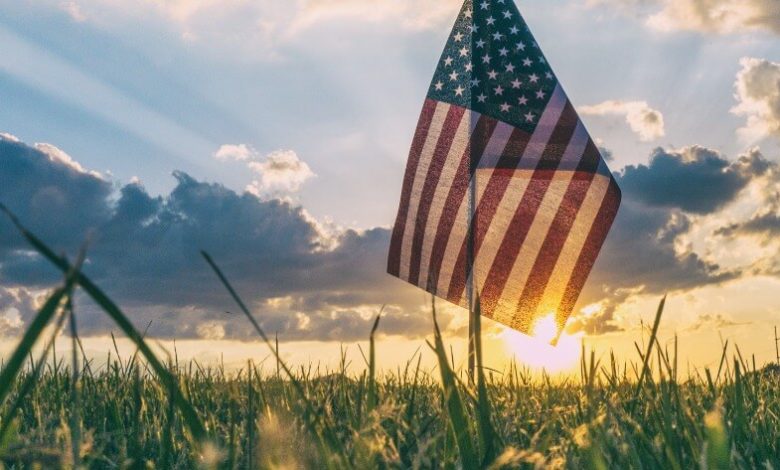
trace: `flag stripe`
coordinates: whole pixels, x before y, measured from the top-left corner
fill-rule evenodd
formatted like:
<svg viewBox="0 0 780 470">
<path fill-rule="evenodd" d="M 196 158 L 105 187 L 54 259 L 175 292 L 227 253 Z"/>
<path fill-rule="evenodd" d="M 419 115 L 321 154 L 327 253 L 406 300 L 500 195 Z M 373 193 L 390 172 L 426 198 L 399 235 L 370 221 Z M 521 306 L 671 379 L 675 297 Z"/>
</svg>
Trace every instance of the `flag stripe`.
<svg viewBox="0 0 780 470">
<path fill-rule="evenodd" d="M 460 205 L 464 208 L 465 220 L 456 224 L 449 236 L 447 248 L 448 254 L 458 253 L 458 257 L 448 257 L 439 274 L 439 284 L 443 294 L 450 292 L 449 286 L 453 279 L 465 277 L 466 269 L 466 262 L 465 251 L 461 254 L 458 250 L 462 244 L 468 244 L 469 227 L 471 216 L 468 212 L 470 195 L 468 191 L 471 184 L 471 179 L 475 178 L 476 172 L 470 170 L 469 181 L 460 195 Z M 505 123 L 499 122 L 493 125 L 488 139 L 484 140 L 485 146 L 480 145 L 472 146 L 469 157 L 470 161 L 470 168 L 476 170 L 483 158 L 490 158 L 497 159 L 503 152 L 512 136 L 513 128 Z M 451 300 L 455 303 L 460 303 L 460 298 Z"/>
<path fill-rule="evenodd" d="M 538 161 L 555 131 L 566 103 L 568 102 L 560 87 L 557 86 L 550 103 L 545 110 L 535 131 L 528 143 L 524 146 L 524 150 L 519 162 L 515 166 L 523 166 L 523 161 L 527 159 Z M 460 303 L 465 291 L 466 284 L 471 275 L 467 262 L 468 239 L 465 234 L 462 240 L 457 260 L 449 287 L 447 298 L 456 303 Z M 495 198 L 500 201 L 504 198 L 504 191 L 495 194 L 487 193 L 490 198 Z M 478 197 L 478 209 L 483 198 Z M 499 160 L 505 162 L 511 158 L 507 157 Z M 490 224 L 493 220 L 486 220 L 485 223 Z M 478 257 L 478 252 L 474 252 L 474 258 Z M 503 155 L 503 149 L 499 154 Z M 486 300 L 484 294 L 482 300 Z M 488 313 L 483 309 L 484 314 Z"/>
<path fill-rule="evenodd" d="M 538 311 L 543 312 L 556 312 L 558 324 L 562 325 L 568 318 L 571 312 L 558 311 L 558 308 L 564 297 L 567 286 L 574 273 L 575 265 L 582 250 L 592 226 L 601 222 L 598 218 L 598 212 L 610 186 L 611 178 L 600 175 L 596 175 L 590 185 L 584 201 L 569 232 L 567 239 L 562 249 L 546 287 Z"/>
<path fill-rule="evenodd" d="M 456 250 L 457 256 L 454 260 L 454 264 L 448 272 L 450 275 L 445 284 L 448 299 L 455 303 L 461 303 L 462 290 L 455 296 L 450 295 L 454 292 L 451 287 L 453 282 L 461 282 L 465 288 L 465 279 L 468 271 L 467 262 L 468 264 L 467 251 L 473 214 L 466 213 L 466 222 L 462 225 L 463 229 L 452 233 L 450 243 L 454 243 L 451 249 Z M 498 160 L 511 140 L 513 133 L 513 127 L 503 122 L 498 122 L 486 146 L 482 152 L 472 151 L 471 158 L 471 168 L 472 168 L 470 184 L 474 184 L 477 189 L 477 194 L 475 198 L 477 202 L 481 200 L 479 189 L 474 180 L 478 175 L 481 162 L 485 160 Z M 466 192 L 463 196 L 462 204 L 469 206 L 470 193 Z"/>
<path fill-rule="evenodd" d="M 552 312 L 538 311 L 538 307 L 565 243 L 571 233 L 571 229 L 584 201 L 594 177 L 594 173 L 580 171 L 573 174 L 563 199 L 559 202 L 557 212 L 545 238 L 517 305 L 516 312 L 523 312 L 515 317 L 531 318 L 537 315 L 546 315 Z M 586 144 L 584 148 L 577 149 L 582 156 L 580 167 L 587 167 L 589 161 L 598 161 L 599 155 L 597 150 L 594 146 Z M 560 172 L 564 174 L 572 174 L 568 172 Z M 575 138 L 572 143 L 576 145 Z"/>
<path fill-rule="evenodd" d="M 492 316 L 498 304 L 510 275 L 537 216 L 551 182 L 556 175 L 541 168 L 534 171 L 508 226 L 504 234 L 501 244 L 493 260 L 486 260 L 485 269 L 489 269 L 487 277 L 490 281 L 483 286 L 478 286 L 483 300 L 483 309 L 488 316 Z M 561 160 L 565 149 L 559 142 L 569 142 L 576 126 L 561 125 L 554 127 L 548 141 L 551 145 L 544 150 L 538 161 L 553 159 Z M 557 121 L 567 124 L 575 114 L 573 107 L 567 102 Z M 531 150 L 531 158 L 535 157 L 538 147 L 526 149 L 526 154 Z M 527 173 L 521 171 L 520 175 Z M 529 262 L 524 258 L 523 262 Z"/>
<path fill-rule="evenodd" d="M 406 224 L 407 214 L 410 206 L 411 190 L 418 163 L 431 125 L 434 112 L 437 106 L 437 102 L 431 99 L 426 99 L 419 120 L 418 126 L 413 139 L 402 188 L 399 210 L 392 234 L 388 262 L 388 273 L 395 276 L 400 276 L 401 245 Z"/>
<path fill-rule="evenodd" d="M 431 157 L 420 196 L 417 200 L 418 206 L 411 246 L 409 280 L 413 284 L 427 286 L 427 279 L 423 279 L 423 283 L 419 282 L 421 252 L 431 207 L 441 175 L 456 140 L 464 142 L 468 141 L 468 134 L 462 135 L 462 126 L 468 126 L 468 119 L 463 119 L 466 109 L 459 106 L 450 106 L 435 148 Z"/>
<path fill-rule="evenodd" d="M 568 284 L 558 309 L 559 315 L 568 317 L 573 310 L 580 293 L 595 262 L 601 247 L 617 214 L 621 199 L 620 191 L 614 179 L 609 175 L 609 183 L 606 195 L 603 200 L 596 219 L 597 223 L 592 225 L 588 236 L 580 253 L 571 278 Z"/>
<path fill-rule="evenodd" d="M 445 103 L 438 103 L 432 119 L 432 123 L 417 166 L 411 190 L 409 209 L 406 221 L 406 228 L 404 232 L 401 247 L 401 254 L 400 277 L 408 280 L 409 276 L 411 260 L 410 256 L 415 224 L 421 194 L 435 148 L 438 143 L 449 110 L 451 106 Z"/>
<path fill-rule="evenodd" d="M 453 144 L 449 152 L 438 182 L 430 198 L 430 208 L 427 222 L 424 227 L 424 234 L 419 266 L 418 286 L 423 283 L 432 290 L 436 285 L 437 280 L 431 267 L 431 260 L 438 228 L 444 213 L 449 194 L 454 184 L 459 171 L 459 167 L 465 158 L 467 159 L 466 153 L 469 149 L 469 143 L 480 117 L 479 113 L 466 112 L 463 116 Z M 468 160 L 464 163 L 468 166 Z"/>
</svg>

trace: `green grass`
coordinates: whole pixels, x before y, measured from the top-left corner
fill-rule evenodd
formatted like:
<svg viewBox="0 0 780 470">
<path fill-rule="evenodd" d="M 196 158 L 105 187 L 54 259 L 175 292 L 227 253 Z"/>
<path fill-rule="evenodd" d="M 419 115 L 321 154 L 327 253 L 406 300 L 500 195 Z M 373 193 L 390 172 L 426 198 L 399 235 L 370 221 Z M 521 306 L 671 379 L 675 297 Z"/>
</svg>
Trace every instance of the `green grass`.
<svg viewBox="0 0 780 470">
<path fill-rule="evenodd" d="M 453 368 L 433 310 L 434 323 L 432 349 L 439 361 L 435 370 L 422 370 L 418 354 L 400 372 L 377 375 L 375 336 L 381 329 L 380 317 L 372 326 L 365 372 L 349 375 L 345 359 L 336 373 L 291 369 L 278 354 L 278 341 L 268 337 L 215 261 L 204 252 L 206 270 L 209 265 L 276 359 L 276 374 L 262 374 L 251 361 L 239 372 L 158 358 L 124 313 L 80 269 L 83 254 L 74 264 L 59 256 L 12 218 L 33 248 L 63 272 L 63 281 L 32 321 L 14 353 L 0 367 L 0 464 L 8 468 L 248 468 L 573 468 L 780 468 L 780 368 L 759 370 L 738 353 L 730 359 L 725 343 L 718 367 L 681 379 L 675 350 L 661 348 L 657 335 L 665 303 L 660 304 L 646 348 L 637 347 L 637 359 L 620 365 L 614 355 L 602 364 L 594 352 L 583 354 L 580 377 L 556 380 L 535 376 L 515 365 L 501 375 L 483 368 L 480 344 L 476 352 L 477 372 L 473 380 Z M 85 358 L 77 334 L 77 315 L 70 300 L 78 288 L 92 298 L 138 348 L 128 361 L 112 355 L 101 365 Z M 67 323 L 72 340 L 72 356 L 56 358 L 53 341 Z"/>
</svg>

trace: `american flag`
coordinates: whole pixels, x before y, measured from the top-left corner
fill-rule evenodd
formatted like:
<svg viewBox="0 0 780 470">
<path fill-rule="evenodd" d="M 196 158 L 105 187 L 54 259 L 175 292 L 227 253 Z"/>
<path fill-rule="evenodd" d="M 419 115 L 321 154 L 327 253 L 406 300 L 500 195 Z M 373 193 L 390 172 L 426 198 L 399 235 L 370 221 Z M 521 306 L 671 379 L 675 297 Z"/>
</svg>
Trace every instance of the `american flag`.
<svg viewBox="0 0 780 470">
<path fill-rule="evenodd" d="M 565 326 L 617 213 L 621 195 L 614 178 L 512 0 L 467 0 L 460 12 L 430 86 L 412 144 L 389 255 L 388 272 L 439 297 L 468 308 L 472 299 L 479 299 L 482 315 L 528 334 L 539 319 L 553 316 L 560 332 Z"/>
</svg>

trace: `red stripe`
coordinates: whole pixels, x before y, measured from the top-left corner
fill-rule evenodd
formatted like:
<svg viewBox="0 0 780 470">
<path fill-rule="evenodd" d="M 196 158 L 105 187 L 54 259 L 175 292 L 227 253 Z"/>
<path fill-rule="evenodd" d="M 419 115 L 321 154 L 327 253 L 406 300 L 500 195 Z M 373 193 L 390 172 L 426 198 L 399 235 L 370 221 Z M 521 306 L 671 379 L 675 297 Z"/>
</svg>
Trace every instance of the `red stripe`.
<svg viewBox="0 0 780 470">
<path fill-rule="evenodd" d="M 451 106 L 448 112 L 431 161 L 421 195 L 417 213 L 415 231 L 413 236 L 410 263 L 409 282 L 414 285 L 419 285 L 420 265 L 422 261 L 422 249 L 431 206 L 447 158 L 464 116 L 466 109 L 459 106 Z M 430 277 L 425 285 L 429 285 Z"/>
<path fill-rule="evenodd" d="M 526 190 L 508 228 L 488 275 L 480 297 L 482 309 L 486 316 L 492 317 L 505 288 L 512 270 L 551 182 L 554 172 L 549 171 L 549 162 L 558 161 L 562 158 L 576 128 L 578 118 L 571 103 L 567 102 L 563 112 L 539 163 L 539 167 L 533 174 Z"/>
<path fill-rule="evenodd" d="M 497 121 L 481 115 L 472 134 L 470 142 L 462 157 L 454 178 L 453 184 L 448 193 L 442 214 L 439 221 L 433 246 L 430 265 L 430 278 L 435 286 L 433 294 L 437 294 L 438 280 L 440 274 L 447 245 L 461 205 L 469 189 L 471 173 L 470 164 L 473 159 L 472 155 L 482 155 L 497 125 Z M 460 269 L 465 272 L 465 266 Z"/>
<path fill-rule="evenodd" d="M 515 318 L 526 320 L 534 319 L 536 312 L 575 220 L 580 210 L 593 181 L 595 173 L 589 172 L 576 172 L 570 182 L 538 255 L 518 303 Z M 589 166 L 589 162 L 600 159 L 598 150 L 590 139 L 579 165 L 581 169 Z"/>
<path fill-rule="evenodd" d="M 430 99 L 426 99 L 421 114 L 412 144 L 405 174 L 398 213 L 392 236 L 388 260 L 388 273 L 395 276 L 400 276 L 401 247 L 403 240 L 413 184 L 420 158 L 438 102 Z"/>
<path fill-rule="evenodd" d="M 573 275 L 568 284 L 560 305 L 558 309 L 558 321 L 562 324 L 572 313 L 579 296 L 599 254 L 617 214 L 621 199 L 621 194 L 615 180 L 611 178 L 610 185 L 601 206 L 598 214 L 590 231 L 574 269 Z"/>
<path fill-rule="evenodd" d="M 504 175 L 505 170 L 496 168 L 491 175 L 483 198 L 479 201 L 471 222 L 471 229 L 474 234 L 474 258 L 478 253 L 487 231 L 508 186 L 510 180 Z M 462 296 L 470 269 L 467 265 L 467 258 L 469 243 L 467 236 L 461 245 L 451 280 L 448 295 L 448 300 L 458 303 Z M 502 162 L 507 162 L 513 159 L 516 166 L 530 139 L 527 133 L 516 128 L 512 133 L 503 152 L 498 164 L 500 168 Z M 514 169 L 509 173 L 514 175 Z"/>
</svg>

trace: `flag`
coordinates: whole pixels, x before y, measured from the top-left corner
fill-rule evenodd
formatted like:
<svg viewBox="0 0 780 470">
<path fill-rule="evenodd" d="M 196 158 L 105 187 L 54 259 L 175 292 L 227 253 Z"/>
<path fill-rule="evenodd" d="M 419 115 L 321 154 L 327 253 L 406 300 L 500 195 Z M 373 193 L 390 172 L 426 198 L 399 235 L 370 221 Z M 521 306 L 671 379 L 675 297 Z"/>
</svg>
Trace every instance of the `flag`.
<svg viewBox="0 0 780 470">
<path fill-rule="evenodd" d="M 513 0 L 467 0 L 461 9 L 431 83 L 414 136 L 403 183 L 400 205 L 391 241 L 387 272 L 466 309 L 478 297 L 483 315 L 519 331 L 530 334 L 539 320 L 554 317 L 559 333 L 565 326 L 617 213 L 622 196 L 614 178 L 521 15 Z"/>
</svg>

